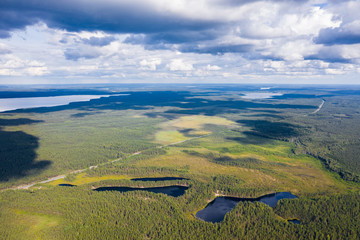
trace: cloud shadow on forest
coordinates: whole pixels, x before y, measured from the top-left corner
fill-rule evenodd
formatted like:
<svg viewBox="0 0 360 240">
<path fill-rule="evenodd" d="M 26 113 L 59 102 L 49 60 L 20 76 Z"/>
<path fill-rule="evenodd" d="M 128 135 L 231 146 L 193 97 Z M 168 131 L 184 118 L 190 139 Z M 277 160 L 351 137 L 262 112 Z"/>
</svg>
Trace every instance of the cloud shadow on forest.
<svg viewBox="0 0 360 240">
<path fill-rule="evenodd" d="M 244 126 L 249 127 L 253 130 L 246 132 L 245 133 L 245 134 L 258 136 L 271 139 L 284 140 L 294 137 L 296 137 L 300 135 L 302 131 L 305 131 L 305 128 L 300 126 L 288 123 L 282 122 L 274 122 L 266 120 L 238 120 L 240 121 L 236 121 Z"/>
<path fill-rule="evenodd" d="M 24 177 L 31 174 L 35 174 L 40 171 L 48 167 L 52 162 L 44 160 L 42 161 L 36 161 L 37 153 L 36 155 L 36 150 L 39 146 L 39 139 L 36 137 L 21 131 L 7 131 L 3 130 L 3 126 L 16 126 L 21 125 L 39 123 L 43 121 L 39 120 L 35 120 L 24 118 L 20 118 L 16 119 L 0 119 L 0 182 L 5 182 L 11 179 Z"/>
<path fill-rule="evenodd" d="M 244 145 L 262 145 L 267 144 L 272 142 L 272 139 L 257 135 L 252 132 L 249 131 L 241 132 L 241 133 L 246 136 L 242 137 L 228 137 L 225 139 L 237 142 Z"/>
<path fill-rule="evenodd" d="M 254 120 L 242 120 L 236 121 L 243 126 L 251 129 L 248 131 L 243 131 L 235 129 L 231 131 L 242 133 L 241 134 L 245 136 L 237 137 L 228 137 L 225 139 L 238 142 L 242 144 L 248 144 L 261 145 L 270 143 L 274 140 L 280 140 L 287 141 L 292 138 L 296 137 L 300 135 L 305 131 L 307 131 L 306 128 L 296 125 L 288 123 L 282 122 L 275 122 L 267 120 L 259 119 Z"/>
</svg>

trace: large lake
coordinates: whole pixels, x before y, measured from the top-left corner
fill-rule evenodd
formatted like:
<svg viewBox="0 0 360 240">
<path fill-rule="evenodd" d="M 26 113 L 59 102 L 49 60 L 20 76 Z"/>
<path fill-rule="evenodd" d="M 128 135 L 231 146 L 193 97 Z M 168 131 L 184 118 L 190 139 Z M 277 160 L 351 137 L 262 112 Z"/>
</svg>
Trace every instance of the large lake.
<svg viewBox="0 0 360 240">
<path fill-rule="evenodd" d="M 118 187 L 114 186 L 116 187 L 100 187 L 93 190 L 98 191 L 116 191 L 120 192 L 137 191 L 146 191 L 156 193 L 163 193 L 170 196 L 177 197 L 183 195 L 188 188 L 189 187 L 181 186 L 172 186 L 158 187 L 142 188 L 122 187 Z"/>
<path fill-rule="evenodd" d="M 57 106 L 66 105 L 72 102 L 77 102 L 88 101 L 92 99 L 97 99 L 103 97 L 108 97 L 112 95 L 71 95 L 69 96 L 63 96 L 45 97 L 41 97 L 19 98 L 6 98 L 0 99 L 0 112 L 8 111 L 12 110 L 21 109 L 31 108 L 44 107 L 50 107 Z"/>
<path fill-rule="evenodd" d="M 226 214 L 230 211 L 241 201 L 249 201 L 253 202 L 256 201 L 264 203 L 271 207 L 275 207 L 278 201 L 282 199 L 293 199 L 298 197 L 288 192 L 280 192 L 276 193 L 267 195 L 257 198 L 247 198 L 225 197 L 218 197 L 207 205 L 204 209 L 201 210 L 196 213 L 196 217 L 203 220 L 207 222 L 221 222 L 224 218 Z"/>
<path fill-rule="evenodd" d="M 279 96 L 283 95 L 282 93 L 268 92 L 249 92 L 251 93 L 246 93 L 242 96 L 241 97 L 245 99 L 267 99 L 271 98 L 275 96 Z"/>
<path fill-rule="evenodd" d="M 151 178 L 134 178 L 130 180 L 135 181 L 156 181 L 154 182 L 160 181 L 164 181 L 181 180 L 189 180 L 189 179 L 178 177 L 155 177 Z"/>
</svg>

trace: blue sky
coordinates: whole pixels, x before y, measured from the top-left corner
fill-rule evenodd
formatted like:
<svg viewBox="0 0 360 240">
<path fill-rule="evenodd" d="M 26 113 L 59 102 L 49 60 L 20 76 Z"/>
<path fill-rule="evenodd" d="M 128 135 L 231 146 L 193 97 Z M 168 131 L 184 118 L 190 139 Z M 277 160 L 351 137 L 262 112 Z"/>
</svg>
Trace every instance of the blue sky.
<svg viewBox="0 0 360 240">
<path fill-rule="evenodd" d="M 230 83 L 360 84 L 360 1 L 332 0 L 327 1 L 285 0 L 252 1 L 246 0 L 74 0 L 0 0 L 0 84 L 97 83 Z"/>
</svg>

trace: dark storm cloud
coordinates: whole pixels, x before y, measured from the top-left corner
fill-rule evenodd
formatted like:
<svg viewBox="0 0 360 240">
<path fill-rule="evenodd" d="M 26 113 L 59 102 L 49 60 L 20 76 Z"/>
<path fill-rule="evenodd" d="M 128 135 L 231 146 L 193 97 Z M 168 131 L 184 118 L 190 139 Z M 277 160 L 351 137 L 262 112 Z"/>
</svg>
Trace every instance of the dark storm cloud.
<svg viewBox="0 0 360 240">
<path fill-rule="evenodd" d="M 264 55 L 259 52 L 256 51 L 251 54 L 252 55 L 247 56 L 248 59 L 253 60 L 265 60 L 278 61 L 282 61 L 286 60 L 282 57 L 273 55 Z"/>
<path fill-rule="evenodd" d="M 311 56 L 304 57 L 304 60 L 321 60 L 325 62 L 334 63 L 350 63 L 353 62 L 349 59 L 344 58 L 342 57 L 336 56 L 330 57 L 332 56 L 313 55 L 309 55 Z"/>
<path fill-rule="evenodd" d="M 318 44 L 330 45 L 343 44 L 355 44 L 360 43 L 360 32 L 353 32 L 353 31 L 341 28 L 327 28 L 321 30 L 318 37 L 314 39 L 314 42 Z"/>
<path fill-rule="evenodd" d="M 97 30 L 114 33 L 148 33 L 172 31 L 187 30 L 197 31 L 210 28 L 216 23 L 212 21 L 195 21 L 163 12 L 157 12 L 145 5 L 141 6 L 122 1 L 114 2 L 89 1 L 79 0 L 80 1 L 64 0 L 60 1 L 56 0 L 0 0 L 0 31 L 5 31 L 1 36 L 7 37 L 6 31 L 10 31 L 17 29 L 22 29 L 29 25 L 32 25 L 40 21 L 45 22 L 48 26 L 56 28 L 64 29 L 68 31 L 97 31 Z"/>
<path fill-rule="evenodd" d="M 28 25 L 32 25 L 39 21 L 39 20 L 34 12 L 26 12 L 22 13 L 19 9 L 7 9 L 2 1 L 0 1 L 0 38 L 6 38 L 10 37 L 10 31 L 17 29 L 22 29 Z"/>
<path fill-rule="evenodd" d="M 124 43 L 137 44 L 145 45 L 145 48 L 149 50 L 160 49 L 168 49 L 173 48 L 173 44 L 180 44 L 179 48 L 176 50 L 183 52 L 191 52 L 203 54 L 210 54 L 215 55 L 227 53 L 246 53 L 252 51 L 254 46 L 250 44 L 231 44 L 223 45 L 225 44 L 213 45 L 209 44 L 205 46 L 200 47 L 197 43 L 201 41 L 214 40 L 218 37 L 215 31 L 205 31 L 201 32 L 187 31 L 182 32 L 173 33 L 147 34 L 149 35 L 142 34 L 132 35 L 128 37 L 124 40 Z"/>
<path fill-rule="evenodd" d="M 237 27 L 243 35 L 241 37 L 254 40 L 265 38 L 261 33 L 253 37 L 245 35 L 248 23 L 243 20 L 224 20 L 227 18 L 215 17 L 210 14 L 205 17 L 188 14 L 186 8 L 176 13 L 164 7 L 156 7 L 151 1 L 133 0 L 112 1 L 108 0 L 101 1 L 85 0 L 0 0 L 0 38 L 9 38 L 11 32 L 39 22 L 44 22 L 51 28 L 63 29 L 70 32 L 93 31 L 103 31 L 107 33 L 126 33 L 132 35 L 125 39 L 124 43 L 143 45 L 145 49 L 174 49 L 184 52 L 191 52 L 217 55 L 227 53 L 244 53 L 254 52 L 255 46 L 248 44 L 217 44 L 222 37 L 230 34 Z M 314 42 L 327 45 L 360 43 L 360 36 L 350 31 L 329 28 L 322 30 Z M 219 7 L 219 15 L 222 8 L 228 9 L 261 1 L 255 0 L 209 0 L 203 5 Z M 81 43 L 93 46 L 105 46 L 117 39 L 109 36 L 101 38 L 97 37 L 71 39 L 76 43 Z M 97 58 L 97 53 L 88 53 L 67 49 L 64 56 L 68 59 L 75 60 L 81 58 Z M 264 2 L 284 3 L 287 7 L 292 6 L 291 10 L 309 0 L 265 0 Z M 59 43 L 68 43 L 69 39 L 65 37 Z M 333 0 L 329 2 L 337 3 L 341 1 Z M 308 56 L 314 59 L 319 56 Z M 257 56 L 260 54 L 253 53 Z"/>
<path fill-rule="evenodd" d="M 179 49 L 183 52 L 193 52 L 205 54 L 210 54 L 217 55 L 227 53 L 247 53 L 253 50 L 253 45 L 249 44 L 237 44 L 235 45 L 219 45 L 202 47 L 194 46 L 183 46 L 183 47 Z"/>
<path fill-rule="evenodd" d="M 152 45 L 157 44 L 180 44 L 190 42 L 213 40 L 218 37 L 219 32 L 212 29 L 211 30 L 195 31 L 191 31 L 185 30 L 177 32 L 165 32 L 143 35 L 145 34 L 137 35 L 132 35 L 128 37 L 124 40 L 125 43 L 138 44 L 148 44 Z M 215 26 L 212 27 L 215 28 Z"/>
<path fill-rule="evenodd" d="M 207 53 L 206 49 L 200 49 L 196 46 L 199 42 L 204 41 L 215 40 L 218 36 L 218 32 L 213 30 L 195 31 L 188 31 L 166 32 L 151 34 L 133 34 L 128 37 L 124 40 L 124 43 L 132 44 L 136 44 L 143 45 L 145 49 L 149 50 L 174 49 L 174 44 L 181 46 L 175 50 L 184 52 L 188 52 Z"/>
<path fill-rule="evenodd" d="M 108 45 L 112 42 L 116 40 L 116 38 L 112 36 L 107 36 L 105 37 L 90 37 L 89 39 L 85 38 L 81 39 L 83 43 L 93 46 L 104 46 Z"/>
<path fill-rule="evenodd" d="M 0 30 L 0 39 L 3 38 L 9 38 L 11 36 L 9 32 L 4 30 Z"/>
<path fill-rule="evenodd" d="M 67 60 L 71 60 L 76 61 L 82 58 L 87 59 L 91 59 L 99 57 L 101 54 L 97 52 L 89 50 L 83 49 L 77 49 L 67 48 L 64 53 L 65 57 Z"/>
<path fill-rule="evenodd" d="M 304 60 L 320 60 L 331 63 L 350 63 L 353 61 L 350 59 L 345 58 L 341 55 L 341 51 L 340 51 L 336 49 L 328 48 L 324 47 L 326 48 L 321 49 L 318 53 L 304 57 Z"/>
<path fill-rule="evenodd" d="M 228 23 L 212 20 L 196 20 L 164 11 L 154 10 L 154 8 L 144 1 L 139 2 L 145 4 L 142 6 L 124 1 L 104 1 L 106 2 L 80 0 L 76 1 L 64 0 L 60 1 L 56 0 L 0 0 L 0 38 L 5 38 L 10 37 L 10 32 L 17 29 L 23 29 L 27 26 L 42 22 L 46 23 L 49 27 L 53 28 L 64 29 L 71 32 L 90 31 L 103 31 L 109 33 L 131 33 L 133 35 L 125 40 L 125 43 L 138 44 L 144 45 L 146 49 L 168 49 L 167 44 L 176 44 L 191 43 L 195 44 L 198 41 L 202 41 L 215 40 L 222 32 L 220 28 Z M 109 44 L 116 39 L 112 37 L 99 38 L 93 37 L 89 39 L 83 39 L 73 40 L 94 46 L 104 46 Z M 67 59 L 77 60 L 83 55 L 71 50 L 64 53 Z M 207 52 L 215 54 L 221 50 L 219 47 L 216 49 L 197 49 L 194 47 L 188 47 L 187 50 L 193 49 L 197 52 Z M 64 43 L 68 42 L 68 38 L 64 38 L 59 42 Z M 238 52 L 240 47 L 234 47 L 233 49 Z M 223 49 L 227 52 L 231 49 L 228 47 Z"/>
<path fill-rule="evenodd" d="M 3 49 L 0 45 L 0 55 L 7 54 L 13 53 L 11 52 L 13 51 L 4 48 Z"/>
<path fill-rule="evenodd" d="M 232 6 L 234 7 L 239 6 L 246 4 L 251 3 L 262 1 L 267 2 L 283 2 L 295 4 L 300 4 L 308 2 L 308 0 L 264 0 L 266 1 L 262 0 L 212 0 L 211 2 L 215 4 L 221 5 Z"/>
<path fill-rule="evenodd" d="M 173 48 L 172 44 L 169 43 L 169 40 L 163 39 L 165 40 L 160 39 L 159 41 L 155 35 L 157 34 L 147 34 L 149 35 L 141 34 L 132 34 L 123 41 L 124 43 L 136 45 L 143 45 L 146 50 L 165 50 L 171 49 Z"/>
</svg>

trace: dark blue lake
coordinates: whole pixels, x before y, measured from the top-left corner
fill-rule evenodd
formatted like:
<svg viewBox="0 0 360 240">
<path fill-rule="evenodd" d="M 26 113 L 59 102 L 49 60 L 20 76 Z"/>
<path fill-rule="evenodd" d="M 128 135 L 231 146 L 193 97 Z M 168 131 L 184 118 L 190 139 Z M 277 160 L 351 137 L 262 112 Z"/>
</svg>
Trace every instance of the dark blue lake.
<svg viewBox="0 0 360 240">
<path fill-rule="evenodd" d="M 188 188 L 189 187 L 181 186 L 167 186 L 165 187 L 158 187 L 142 188 L 122 187 L 100 187 L 93 190 L 98 191 L 116 191 L 120 192 L 139 191 L 146 191 L 156 193 L 162 193 L 170 196 L 177 197 L 183 195 Z"/>
<path fill-rule="evenodd" d="M 293 199 L 298 197 L 288 192 L 280 192 L 276 193 L 267 195 L 257 198 L 247 198 L 225 197 L 217 197 L 204 208 L 196 213 L 196 217 L 203 220 L 207 222 L 221 222 L 224 218 L 226 214 L 230 211 L 241 201 L 249 201 L 254 202 L 256 201 L 264 203 L 271 207 L 275 207 L 278 201 L 282 199 Z"/>
<path fill-rule="evenodd" d="M 301 221 L 296 219 L 291 219 L 293 220 L 286 220 L 289 222 L 295 224 L 301 224 Z"/>
<path fill-rule="evenodd" d="M 60 184 L 57 186 L 71 187 L 73 187 L 77 185 L 69 184 Z"/>
<path fill-rule="evenodd" d="M 162 181 L 177 180 L 187 180 L 189 179 L 178 177 L 155 177 L 151 178 L 135 178 L 130 180 L 135 181 L 156 181 L 154 182 L 158 181 Z"/>
</svg>

